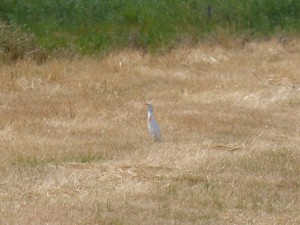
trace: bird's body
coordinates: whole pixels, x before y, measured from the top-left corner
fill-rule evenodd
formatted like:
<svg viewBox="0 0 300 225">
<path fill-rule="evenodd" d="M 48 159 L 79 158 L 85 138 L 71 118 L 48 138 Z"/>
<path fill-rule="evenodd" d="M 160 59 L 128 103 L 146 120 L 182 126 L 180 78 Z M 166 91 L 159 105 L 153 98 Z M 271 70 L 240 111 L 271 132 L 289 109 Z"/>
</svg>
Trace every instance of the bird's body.
<svg viewBox="0 0 300 225">
<path fill-rule="evenodd" d="M 153 106 L 151 104 L 147 103 L 148 107 L 148 118 L 147 123 L 150 134 L 153 136 L 154 140 L 160 142 L 162 141 L 160 129 L 158 124 L 154 116 L 153 110 Z"/>
</svg>

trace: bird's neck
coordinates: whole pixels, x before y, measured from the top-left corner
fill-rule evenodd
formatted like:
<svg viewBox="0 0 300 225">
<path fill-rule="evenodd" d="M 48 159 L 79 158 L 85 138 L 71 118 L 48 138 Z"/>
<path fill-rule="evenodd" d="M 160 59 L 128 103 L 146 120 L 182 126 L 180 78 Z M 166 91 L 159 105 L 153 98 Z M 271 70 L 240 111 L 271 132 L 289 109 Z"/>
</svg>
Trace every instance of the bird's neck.
<svg viewBox="0 0 300 225">
<path fill-rule="evenodd" d="M 153 112 L 149 111 L 148 112 L 148 118 L 149 120 L 152 116 L 153 118 Z"/>
</svg>

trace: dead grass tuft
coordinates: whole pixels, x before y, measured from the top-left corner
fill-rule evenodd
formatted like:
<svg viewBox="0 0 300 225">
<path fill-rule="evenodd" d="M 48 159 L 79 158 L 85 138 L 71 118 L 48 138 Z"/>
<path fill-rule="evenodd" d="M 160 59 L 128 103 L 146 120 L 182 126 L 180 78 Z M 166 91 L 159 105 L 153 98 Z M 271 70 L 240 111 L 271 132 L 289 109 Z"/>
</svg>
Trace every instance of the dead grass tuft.
<svg viewBox="0 0 300 225">
<path fill-rule="evenodd" d="M 45 49 L 38 45 L 36 38 L 31 34 L 23 32 L 20 28 L 13 24 L 8 24 L 0 20 L 0 63 L 2 62 L 9 63 L 13 63 L 19 60 L 28 59 L 34 60 L 35 62 L 40 63 L 44 62 L 47 58 Z"/>
</svg>

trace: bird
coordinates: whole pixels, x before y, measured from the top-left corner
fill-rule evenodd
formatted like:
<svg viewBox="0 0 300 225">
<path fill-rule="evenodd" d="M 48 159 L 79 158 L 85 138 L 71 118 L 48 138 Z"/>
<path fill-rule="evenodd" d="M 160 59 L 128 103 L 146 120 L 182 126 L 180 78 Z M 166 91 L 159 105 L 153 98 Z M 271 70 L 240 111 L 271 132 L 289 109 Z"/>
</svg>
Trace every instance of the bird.
<svg viewBox="0 0 300 225">
<path fill-rule="evenodd" d="M 148 116 L 147 123 L 150 134 L 153 136 L 154 140 L 154 141 L 161 142 L 162 140 L 161 136 L 161 132 L 157 121 L 156 120 L 154 116 L 153 109 L 153 105 L 149 103 L 146 103 L 146 104 L 148 107 Z"/>
</svg>

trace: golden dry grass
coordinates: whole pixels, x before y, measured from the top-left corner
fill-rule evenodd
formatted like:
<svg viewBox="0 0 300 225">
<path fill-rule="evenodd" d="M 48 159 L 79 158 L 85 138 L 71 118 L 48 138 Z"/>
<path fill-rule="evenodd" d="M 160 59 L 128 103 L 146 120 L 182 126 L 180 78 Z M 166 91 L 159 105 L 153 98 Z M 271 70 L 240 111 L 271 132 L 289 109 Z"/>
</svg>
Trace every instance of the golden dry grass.
<svg viewBox="0 0 300 225">
<path fill-rule="evenodd" d="M 300 43 L 298 39 L 284 44 L 272 40 L 259 43 L 249 43 L 243 46 L 233 43 L 231 47 L 201 45 L 194 48 L 181 48 L 162 56 L 146 56 L 136 52 L 124 52 L 113 54 L 102 59 L 88 58 L 69 60 L 51 60 L 41 65 L 28 61 L 22 61 L 14 65 L 0 65 L 0 224 L 227 224 L 300 224 L 300 218 L 300 63 Z M 162 131 L 164 143 L 154 143 L 148 133 L 146 123 L 146 107 L 143 102 L 153 100 L 154 109 Z"/>
</svg>

